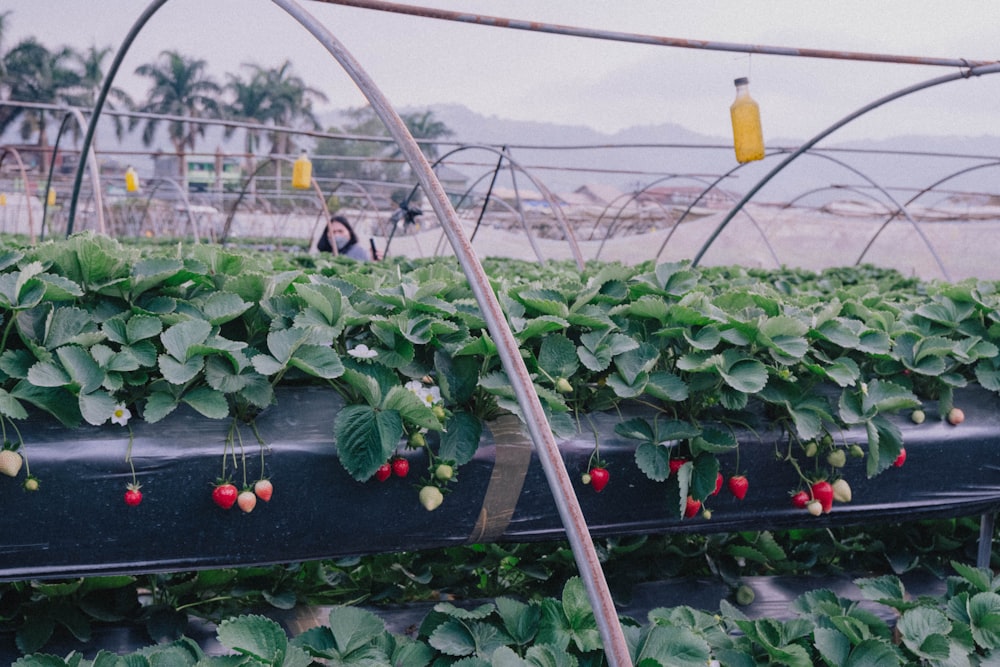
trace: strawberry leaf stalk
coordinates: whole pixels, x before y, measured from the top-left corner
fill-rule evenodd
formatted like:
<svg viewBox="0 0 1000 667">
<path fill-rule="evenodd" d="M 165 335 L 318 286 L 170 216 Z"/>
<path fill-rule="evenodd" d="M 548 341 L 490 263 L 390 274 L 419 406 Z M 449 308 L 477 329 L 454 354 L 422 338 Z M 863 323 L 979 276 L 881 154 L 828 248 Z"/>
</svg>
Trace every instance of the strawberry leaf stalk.
<svg viewBox="0 0 1000 667">
<path fill-rule="evenodd" d="M 126 450 L 125 461 L 129 465 L 131 476 L 131 482 L 127 484 L 124 496 L 124 501 L 127 506 L 132 507 L 138 506 L 141 502 L 143 497 L 141 490 L 141 486 L 138 482 L 133 462 L 132 455 L 134 440 L 134 434 L 131 427 L 128 423 L 132 415 L 129 409 L 123 404 L 117 404 L 112 412 L 111 423 L 124 426 L 128 429 L 128 441 Z"/>
<path fill-rule="evenodd" d="M 27 457 L 23 455 L 23 440 L 14 423 L 10 422 L 11 427 L 17 435 L 17 442 L 12 442 L 7 436 L 7 426 L 8 420 L 0 415 L 0 432 L 3 438 L 3 445 L 0 451 L 0 474 L 15 478 L 19 473 L 23 464 L 27 478 L 31 479 L 30 468 Z M 37 479 L 35 485 L 37 489 Z"/>
<path fill-rule="evenodd" d="M 610 474 L 605 463 L 601 460 L 599 452 L 599 444 L 595 438 L 595 447 L 589 459 L 587 471 L 581 477 L 582 482 L 586 485 L 590 485 L 597 494 L 604 490 L 610 481 Z"/>
</svg>

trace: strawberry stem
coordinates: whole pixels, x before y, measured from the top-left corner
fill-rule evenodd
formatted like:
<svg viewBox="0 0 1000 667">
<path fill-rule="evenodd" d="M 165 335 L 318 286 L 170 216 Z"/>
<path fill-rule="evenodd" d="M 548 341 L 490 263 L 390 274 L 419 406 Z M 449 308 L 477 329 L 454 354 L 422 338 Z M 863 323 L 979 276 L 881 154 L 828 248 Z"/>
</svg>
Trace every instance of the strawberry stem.
<svg viewBox="0 0 1000 667">
<path fill-rule="evenodd" d="M 134 465 L 132 459 L 132 451 L 134 440 L 134 435 L 131 426 L 127 426 L 129 432 L 129 436 L 126 453 L 125 460 L 129 465 L 131 473 L 133 485 L 137 485 L 137 480 Z"/>
</svg>

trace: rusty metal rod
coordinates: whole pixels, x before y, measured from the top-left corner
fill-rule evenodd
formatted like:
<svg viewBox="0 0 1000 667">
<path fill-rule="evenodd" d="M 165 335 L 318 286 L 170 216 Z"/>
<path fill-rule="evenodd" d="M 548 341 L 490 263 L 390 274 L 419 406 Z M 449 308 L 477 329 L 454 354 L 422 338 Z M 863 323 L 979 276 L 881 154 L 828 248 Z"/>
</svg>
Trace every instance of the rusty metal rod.
<svg viewBox="0 0 1000 667">
<path fill-rule="evenodd" d="M 605 40 L 682 48 L 814 58 L 967 68 L 1000 62 L 996 60 L 971 60 L 963 58 L 940 58 L 793 47 L 787 47 L 677 38 L 586 28 L 422 7 L 378 0 L 312 0 L 312 1 L 380 11 L 504 28 Z"/>
<path fill-rule="evenodd" d="M 515 339 L 487 276 L 463 230 L 454 208 L 429 163 L 398 113 L 360 64 L 335 36 L 294 0 L 272 0 L 302 24 L 340 64 L 366 97 L 412 167 L 460 262 L 496 344 L 499 356 L 508 375 L 554 499 L 593 609 L 608 663 L 613 667 L 630 667 L 632 663 L 624 633 L 584 516 L 554 436 Z"/>
</svg>

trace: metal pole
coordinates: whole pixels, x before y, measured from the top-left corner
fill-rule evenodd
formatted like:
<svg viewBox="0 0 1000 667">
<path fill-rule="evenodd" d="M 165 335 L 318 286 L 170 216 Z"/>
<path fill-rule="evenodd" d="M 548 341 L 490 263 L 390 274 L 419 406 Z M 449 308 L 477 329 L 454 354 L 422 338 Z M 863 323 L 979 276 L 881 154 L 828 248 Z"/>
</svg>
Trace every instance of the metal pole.
<svg viewBox="0 0 1000 667">
<path fill-rule="evenodd" d="M 81 148 L 81 156 L 90 150 L 96 129 L 104 104 L 113 84 L 117 72 L 132 43 L 146 23 L 167 0 L 154 0 L 144 11 L 140 17 L 133 25 L 120 46 L 104 79 L 101 89 L 95 102 L 94 109 L 87 127 Z M 81 158 L 76 172 L 71 196 L 66 235 L 72 234 L 85 164 Z"/>
<path fill-rule="evenodd" d="M 363 92 L 414 170 L 457 255 L 497 346 L 498 354 L 509 377 L 552 492 L 595 614 L 609 664 L 613 667 L 632 665 L 625 637 L 585 520 L 551 429 L 520 353 L 516 340 L 506 322 L 495 293 L 462 228 L 455 210 L 421 150 L 398 114 L 362 67 L 336 38 L 310 14 L 302 9 L 294 0 L 272 0 L 307 28 L 340 64 Z"/>
<path fill-rule="evenodd" d="M 577 27 L 422 7 L 378 0 L 313 0 L 319 2 L 396 13 L 496 27 L 606 40 L 683 48 L 787 56 L 953 67 L 966 69 L 999 62 L 995 60 L 986 61 L 957 58 L 940 58 L 790 47 L 784 47 L 676 38 Z"/>
</svg>

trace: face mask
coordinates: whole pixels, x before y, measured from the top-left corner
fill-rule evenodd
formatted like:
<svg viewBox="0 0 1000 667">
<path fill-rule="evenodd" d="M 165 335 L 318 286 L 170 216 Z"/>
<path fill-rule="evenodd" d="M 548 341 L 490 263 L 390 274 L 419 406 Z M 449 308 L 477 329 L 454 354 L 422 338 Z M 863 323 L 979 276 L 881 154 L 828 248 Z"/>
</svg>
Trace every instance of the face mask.
<svg viewBox="0 0 1000 667">
<path fill-rule="evenodd" d="M 341 251 L 347 246 L 350 241 L 350 237 L 337 236 L 335 239 L 338 250 Z"/>
</svg>

